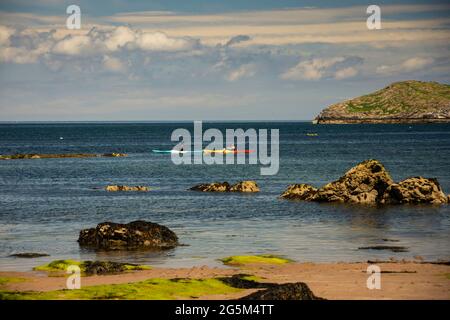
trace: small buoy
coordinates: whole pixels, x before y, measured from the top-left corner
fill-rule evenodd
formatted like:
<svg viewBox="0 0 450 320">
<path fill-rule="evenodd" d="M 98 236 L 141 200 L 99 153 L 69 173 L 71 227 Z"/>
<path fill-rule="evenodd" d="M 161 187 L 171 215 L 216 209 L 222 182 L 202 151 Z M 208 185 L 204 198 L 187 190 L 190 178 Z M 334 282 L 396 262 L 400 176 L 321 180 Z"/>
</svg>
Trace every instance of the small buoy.
<svg viewBox="0 0 450 320">
<path fill-rule="evenodd" d="M 62 140 L 65 138 L 61 137 L 58 139 Z"/>
</svg>

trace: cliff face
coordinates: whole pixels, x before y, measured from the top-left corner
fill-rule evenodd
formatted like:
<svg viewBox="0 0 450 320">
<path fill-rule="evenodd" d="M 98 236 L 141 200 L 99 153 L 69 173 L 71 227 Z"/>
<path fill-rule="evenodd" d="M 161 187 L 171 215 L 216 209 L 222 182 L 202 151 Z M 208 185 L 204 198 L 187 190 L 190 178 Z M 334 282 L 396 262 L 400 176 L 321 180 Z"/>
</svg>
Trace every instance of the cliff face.
<svg viewBox="0 0 450 320">
<path fill-rule="evenodd" d="M 385 88 L 370 94 L 359 97 L 329 106 L 325 109 L 315 118 L 315 122 L 320 123 L 418 123 L 441 122 L 450 122 L 450 85 L 433 82 L 424 82 L 411 80 L 393 83 Z"/>
</svg>

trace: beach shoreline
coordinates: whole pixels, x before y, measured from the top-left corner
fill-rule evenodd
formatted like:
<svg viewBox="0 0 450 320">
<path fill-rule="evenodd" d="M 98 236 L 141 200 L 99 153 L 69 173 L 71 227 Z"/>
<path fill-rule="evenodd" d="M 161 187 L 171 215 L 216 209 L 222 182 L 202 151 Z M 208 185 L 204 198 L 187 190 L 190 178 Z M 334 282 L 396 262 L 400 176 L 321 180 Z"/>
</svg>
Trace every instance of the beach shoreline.
<svg viewBox="0 0 450 320">
<path fill-rule="evenodd" d="M 306 283 L 315 295 L 322 298 L 334 300 L 348 299 L 352 300 L 391 299 L 408 300 L 413 299 L 425 299 L 450 300 L 450 266 L 446 264 L 407 261 L 387 262 L 362 262 L 350 263 L 346 262 L 328 263 L 295 262 L 283 264 L 251 264 L 232 267 L 218 267 L 214 268 L 203 266 L 188 268 L 152 268 L 148 270 L 136 271 L 119 274 L 107 275 L 81 276 L 81 288 L 104 285 L 135 283 L 151 279 L 205 279 L 227 277 L 239 274 L 248 274 L 264 283 L 289 283 L 302 282 Z M 10 278 L 23 280 L 7 282 L 0 286 L 2 291 L 13 292 L 45 292 L 66 289 L 66 276 L 54 277 L 38 271 L 23 272 L 1 271 L 0 279 Z M 208 294 L 196 297 L 178 297 L 184 299 L 238 299 L 258 290 L 256 289 L 245 289 L 227 294 Z M 381 268 L 381 289 L 367 289 L 367 280 L 370 275 L 367 271 L 367 267 L 374 264 Z"/>
</svg>

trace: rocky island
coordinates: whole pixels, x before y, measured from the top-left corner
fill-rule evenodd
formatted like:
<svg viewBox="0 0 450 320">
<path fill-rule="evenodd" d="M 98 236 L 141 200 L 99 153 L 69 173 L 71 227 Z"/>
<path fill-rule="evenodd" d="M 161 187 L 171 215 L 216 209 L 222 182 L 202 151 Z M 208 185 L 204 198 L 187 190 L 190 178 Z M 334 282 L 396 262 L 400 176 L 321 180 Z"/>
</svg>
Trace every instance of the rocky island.
<svg viewBox="0 0 450 320">
<path fill-rule="evenodd" d="M 322 124 L 376 123 L 439 123 L 450 122 L 450 85 L 433 82 L 426 82 L 410 80 L 409 81 L 395 82 L 384 88 L 373 93 L 365 95 L 338 103 L 330 106 L 325 109 L 314 119 L 313 123 Z"/>
</svg>

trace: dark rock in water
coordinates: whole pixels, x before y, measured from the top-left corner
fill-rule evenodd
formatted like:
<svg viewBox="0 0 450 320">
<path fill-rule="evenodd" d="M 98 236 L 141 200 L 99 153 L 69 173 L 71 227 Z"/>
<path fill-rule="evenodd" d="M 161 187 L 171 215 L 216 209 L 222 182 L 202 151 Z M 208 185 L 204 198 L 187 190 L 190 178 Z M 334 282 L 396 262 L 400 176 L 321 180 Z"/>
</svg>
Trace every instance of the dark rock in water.
<svg viewBox="0 0 450 320">
<path fill-rule="evenodd" d="M 216 182 L 208 184 L 201 184 L 190 188 L 190 190 L 206 192 L 259 192 L 260 190 L 258 186 L 255 181 L 242 181 L 232 185 L 227 182 Z"/>
<path fill-rule="evenodd" d="M 25 258 L 34 258 L 50 256 L 49 254 L 43 253 L 15 253 L 17 254 L 13 254 L 9 255 L 12 257 Z"/>
<path fill-rule="evenodd" d="M 407 203 L 416 204 L 426 203 L 433 204 L 443 204 L 448 202 L 448 198 L 443 192 L 437 179 L 431 178 L 413 177 L 391 185 L 387 188 L 380 202 L 388 204 L 403 204 Z"/>
<path fill-rule="evenodd" d="M 178 245 L 178 238 L 175 233 L 166 227 L 155 223 L 143 221 L 135 221 L 127 224 L 123 224 L 108 222 L 98 224 L 96 228 L 85 229 L 80 231 L 78 242 L 82 246 L 94 247 L 100 249 L 133 249 L 144 248 L 167 249 L 172 248 Z"/>
<path fill-rule="evenodd" d="M 85 275 L 95 275 L 114 274 L 123 272 L 131 269 L 138 270 L 142 267 L 136 264 L 122 263 L 107 261 L 83 261 L 83 268 Z"/>
<path fill-rule="evenodd" d="M 357 249 L 362 250 L 389 250 L 393 252 L 408 252 L 408 248 L 407 247 L 399 246 L 386 246 L 378 245 L 380 246 L 376 246 L 360 247 Z"/>
<path fill-rule="evenodd" d="M 315 296 L 308 286 L 302 282 L 296 283 L 290 283 L 274 285 L 271 286 L 266 289 L 260 290 L 244 297 L 243 297 L 238 300 L 323 300 L 322 298 Z"/>
<path fill-rule="evenodd" d="M 224 183 L 218 182 L 213 182 L 215 183 L 205 184 L 200 184 L 190 188 L 190 190 L 196 191 L 209 192 L 229 192 L 231 187 L 229 183 L 227 182 L 222 182 Z"/>
<path fill-rule="evenodd" d="M 304 200 L 309 201 L 314 200 L 314 196 L 316 195 L 317 191 L 317 189 L 307 184 L 296 184 L 289 186 L 286 190 L 281 196 L 281 198 L 291 199 Z"/>
</svg>

